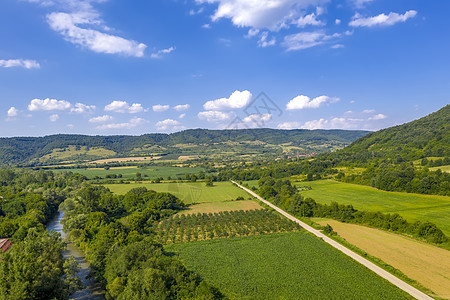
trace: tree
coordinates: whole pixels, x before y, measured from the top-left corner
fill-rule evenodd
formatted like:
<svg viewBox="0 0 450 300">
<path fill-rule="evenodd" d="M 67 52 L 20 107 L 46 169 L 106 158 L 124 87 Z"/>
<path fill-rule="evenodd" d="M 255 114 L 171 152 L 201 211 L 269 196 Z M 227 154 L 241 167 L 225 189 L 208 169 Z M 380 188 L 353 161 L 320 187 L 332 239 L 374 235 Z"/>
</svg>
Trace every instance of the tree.
<svg viewBox="0 0 450 300">
<path fill-rule="evenodd" d="M 62 254 L 64 247 L 58 234 L 51 235 L 45 231 L 38 232 L 36 228 L 31 228 L 24 240 L 14 245 L 9 252 L 3 254 L 0 263 L 0 299 L 65 299 L 77 289 L 82 286 L 79 278 L 74 275 L 78 272 L 77 264 L 74 258 L 68 259 L 64 259 Z"/>
</svg>

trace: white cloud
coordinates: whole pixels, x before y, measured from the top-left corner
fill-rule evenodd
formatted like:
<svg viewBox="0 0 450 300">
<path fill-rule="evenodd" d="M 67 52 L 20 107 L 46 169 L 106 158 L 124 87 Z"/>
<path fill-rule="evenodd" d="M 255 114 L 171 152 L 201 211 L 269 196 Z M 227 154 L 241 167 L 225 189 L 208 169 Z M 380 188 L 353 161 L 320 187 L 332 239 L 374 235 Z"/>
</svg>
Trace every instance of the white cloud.
<svg viewBox="0 0 450 300">
<path fill-rule="evenodd" d="M 234 115 L 231 113 L 227 113 L 219 111 L 205 111 L 203 112 L 199 112 L 198 114 L 198 118 L 201 120 L 205 120 L 209 122 L 219 122 L 228 120 Z"/>
<path fill-rule="evenodd" d="M 104 116 L 100 116 L 94 117 L 90 119 L 89 118 L 89 122 L 94 123 L 103 123 L 108 122 L 113 120 L 113 117 L 108 115 L 102 115 Z"/>
<path fill-rule="evenodd" d="M 375 1 L 373 0 L 353 0 L 353 2 L 356 8 L 363 8 L 367 2 L 368 3 Z"/>
<path fill-rule="evenodd" d="M 56 122 L 60 118 L 58 114 L 52 114 L 49 118 L 50 121 L 52 122 Z"/>
<path fill-rule="evenodd" d="M 340 117 L 336 117 L 329 120 L 327 120 L 322 118 L 318 120 L 316 120 L 305 122 L 306 123 L 300 127 L 303 129 L 311 129 L 309 130 L 318 129 L 353 129 L 360 128 L 361 123 L 360 125 L 361 120 L 357 119 L 353 119 Z"/>
<path fill-rule="evenodd" d="M 97 106 L 91 105 L 87 105 L 80 103 L 76 103 L 74 108 L 71 109 L 71 112 L 83 114 L 81 113 L 91 113 L 95 111 L 96 107 Z"/>
<path fill-rule="evenodd" d="M 245 35 L 246 38 L 250 38 L 254 37 L 258 35 L 260 31 L 259 29 L 252 28 L 248 31 L 247 35 Z"/>
<path fill-rule="evenodd" d="M 184 111 L 189 109 L 190 107 L 190 105 L 189 104 L 186 104 L 182 105 L 177 105 L 173 107 L 174 110 L 179 111 Z"/>
<path fill-rule="evenodd" d="M 310 108 L 319 108 L 322 104 L 338 102 L 341 99 L 337 98 L 334 98 L 326 96 L 320 96 L 313 99 L 311 99 L 307 96 L 303 95 L 300 95 L 290 100 L 286 107 L 287 110 L 298 110 Z"/>
<path fill-rule="evenodd" d="M 151 58 L 155 59 L 159 59 L 163 57 L 165 55 L 169 54 L 175 50 L 174 46 L 169 48 L 160 50 L 151 54 Z"/>
<path fill-rule="evenodd" d="M 184 128 L 179 121 L 178 121 L 171 119 L 165 119 L 167 120 L 157 122 L 156 125 L 156 126 L 159 131 L 173 131 L 180 130 Z"/>
<path fill-rule="evenodd" d="M 250 27 L 259 29 L 266 28 L 272 31 L 276 31 L 287 26 L 297 20 L 304 10 L 310 7 L 316 7 L 322 3 L 328 2 L 328 0 L 241 0 L 196 0 L 197 3 L 218 3 L 218 8 L 212 16 L 212 21 L 217 21 L 223 18 L 227 18 L 231 20 L 234 25 L 238 27 Z"/>
<path fill-rule="evenodd" d="M 205 29 L 211 29 L 211 25 L 207 23 L 205 25 L 204 23 L 201 27 Z"/>
<path fill-rule="evenodd" d="M 157 104 L 159 105 L 155 105 L 152 107 L 154 112 L 162 112 L 166 111 L 170 109 L 170 106 L 168 105 L 163 105 Z"/>
<path fill-rule="evenodd" d="M 102 24 L 105 23 L 99 18 L 99 14 L 93 9 L 89 1 L 77 1 L 65 0 L 60 2 L 62 6 L 67 8 L 71 11 L 70 13 L 60 12 L 54 12 L 47 15 L 47 21 L 51 29 L 61 34 L 65 40 L 72 43 L 91 50 L 98 53 L 119 54 L 128 56 L 143 57 L 147 45 L 130 40 L 117 36 L 102 32 L 96 29 L 88 28 L 92 27 L 96 28 L 101 27 L 106 31 L 110 29 Z"/>
<path fill-rule="evenodd" d="M 330 35 L 325 34 L 323 30 L 316 30 L 318 31 L 306 32 L 302 32 L 295 34 L 288 35 L 284 37 L 284 41 L 282 45 L 287 49 L 287 51 L 301 50 L 313 47 L 325 43 L 325 42 L 335 38 L 341 37 L 341 34 L 337 33 Z"/>
<path fill-rule="evenodd" d="M 222 98 L 206 102 L 203 106 L 205 110 L 214 111 L 234 109 L 244 108 L 252 99 L 252 94 L 247 90 L 241 92 L 237 90 L 231 94 L 229 98 Z"/>
<path fill-rule="evenodd" d="M 31 69 L 35 68 L 38 69 L 40 68 L 40 64 L 36 61 L 35 60 L 15 59 L 10 59 L 8 60 L 0 60 L 0 67 L 8 68 L 15 67 L 21 67 L 27 69 Z"/>
<path fill-rule="evenodd" d="M 357 13 L 353 16 L 352 21 L 348 24 L 353 27 L 362 27 L 385 26 L 391 26 L 395 24 L 400 22 L 404 22 L 411 18 L 413 18 L 417 15 L 417 11 L 413 10 L 408 10 L 404 15 L 392 12 L 387 15 L 385 13 L 372 17 L 363 18 L 361 15 Z"/>
<path fill-rule="evenodd" d="M 107 111 L 111 111 L 121 113 L 137 113 L 144 112 L 145 110 L 142 106 L 142 105 L 138 103 L 134 103 L 130 106 L 127 101 L 120 101 L 114 100 L 116 101 L 113 101 L 109 104 L 105 106 L 104 110 Z"/>
<path fill-rule="evenodd" d="M 184 113 L 182 114 L 180 114 L 178 118 L 181 119 L 182 119 L 187 115 Z"/>
<path fill-rule="evenodd" d="M 31 111 L 49 111 L 58 110 L 62 111 L 65 110 L 69 110 L 72 108 L 72 104 L 64 100 L 61 100 L 51 99 L 48 98 L 43 100 L 39 99 L 33 99 L 28 106 L 28 110 Z"/>
<path fill-rule="evenodd" d="M 7 113 L 7 116 L 10 117 L 17 117 L 19 113 L 19 110 L 14 107 L 10 107 L 10 108 Z"/>
<path fill-rule="evenodd" d="M 387 118 L 387 116 L 383 114 L 377 114 L 373 116 L 368 119 L 369 120 L 382 120 Z"/>
<path fill-rule="evenodd" d="M 279 129 L 286 129 L 284 130 L 296 129 L 300 128 L 301 124 L 298 122 L 284 122 L 277 125 L 278 130 Z"/>
<path fill-rule="evenodd" d="M 270 39 L 268 39 L 268 32 L 262 32 L 260 38 L 258 42 L 258 46 L 264 48 L 270 46 L 274 46 L 276 42 L 276 39 L 274 37 Z"/>
<path fill-rule="evenodd" d="M 335 22 L 336 25 L 340 25 L 341 24 L 341 20 L 340 19 L 336 19 Z"/>
<path fill-rule="evenodd" d="M 368 114 L 369 113 L 373 113 L 376 111 L 373 109 L 367 109 L 362 111 L 364 112 L 362 113 Z"/>
<path fill-rule="evenodd" d="M 149 121 L 143 120 L 145 119 L 135 117 L 128 121 L 130 122 L 120 123 L 114 123 L 101 125 L 96 127 L 96 128 L 100 130 L 119 129 L 131 129 L 142 125 L 148 122 Z"/>
<path fill-rule="evenodd" d="M 333 49 L 338 49 L 346 47 L 345 46 L 341 44 L 336 44 L 330 47 Z"/>
<path fill-rule="evenodd" d="M 264 126 L 266 122 L 270 121 L 272 118 L 272 114 L 252 114 L 242 119 L 242 122 L 246 124 L 249 127 L 256 127 L 254 126 L 260 127 Z"/>
<path fill-rule="evenodd" d="M 297 27 L 302 28 L 308 26 L 308 25 L 313 26 L 324 26 L 325 24 L 325 22 L 318 20 L 317 21 L 317 17 L 321 15 L 323 12 L 322 8 L 318 7 L 317 6 L 316 13 L 312 13 L 301 17 L 296 20 L 295 23 Z"/>
</svg>

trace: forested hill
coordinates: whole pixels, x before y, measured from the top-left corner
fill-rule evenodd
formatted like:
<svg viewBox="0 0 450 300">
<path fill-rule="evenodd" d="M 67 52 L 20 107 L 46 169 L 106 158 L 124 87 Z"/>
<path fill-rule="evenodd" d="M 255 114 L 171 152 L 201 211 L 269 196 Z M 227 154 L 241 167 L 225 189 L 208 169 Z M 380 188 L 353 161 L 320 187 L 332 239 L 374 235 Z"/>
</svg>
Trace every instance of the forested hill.
<svg viewBox="0 0 450 300">
<path fill-rule="evenodd" d="M 398 158 L 402 160 L 409 161 L 416 160 L 425 157 L 446 157 L 450 156 L 450 105 L 448 105 L 438 111 L 414 121 L 375 132 L 369 134 L 357 140 L 343 150 L 339 151 L 339 155 L 350 155 L 359 158 L 382 157 L 395 159 Z"/>
<path fill-rule="evenodd" d="M 71 145 L 76 147 L 70 151 L 81 151 L 80 147 L 85 150 L 83 154 L 76 152 L 78 157 L 91 159 L 100 158 L 143 155 L 149 155 L 153 153 L 167 154 L 174 153 L 186 153 L 188 148 L 192 153 L 201 154 L 206 154 L 210 151 L 228 151 L 232 142 L 234 148 L 243 153 L 247 150 L 264 152 L 283 153 L 288 148 L 296 153 L 303 154 L 314 152 L 327 152 L 342 148 L 368 133 L 367 131 L 333 130 L 288 130 L 266 129 L 218 130 L 194 129 L 170 134 L 147 134 L 139 136 L 98 136 L 76 135 L 54 135 L 42 137 L 24 137 L 0 138 L 0 164 L 13 164 L 26 163 L 51 154 L 55 151 L 66 151 Z M 86 152 L 93 148 L 99 150 L 95 152 Z"/>
</svg>

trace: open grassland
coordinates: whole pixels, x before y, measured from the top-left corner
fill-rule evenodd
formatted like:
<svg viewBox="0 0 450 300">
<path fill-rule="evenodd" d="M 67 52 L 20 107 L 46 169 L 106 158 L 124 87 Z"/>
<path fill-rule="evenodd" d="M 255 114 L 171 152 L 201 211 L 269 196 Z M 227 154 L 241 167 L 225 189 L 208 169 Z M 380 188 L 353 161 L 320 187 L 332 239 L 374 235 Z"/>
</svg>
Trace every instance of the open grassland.
<svg viewBox="0 0 450 300">
<path fill-rule="evenodd" d="M 188 210 L 181 211 L 177 214 L 184 215 L 202 213 L 217 213 L 227 211 L 236 211 L 241 210 L 245 211 L 249 210 L 262 209 L 262 208 L 256 201 L 252 200 L 243 200 L 239 201 L 230 201 L 220 202 L 202 203 L 189 206 Z"/>
<path fill-rule="evenodd" d="M 407 299 L 401 291 L 343 254 L 304 231 L 300 232 L 230 238 L 170 245 L 165 247 L 169 251 L 177 252 L 189 269 L 193 270 L 209 282 L 220 289 L 229 299 Z"/>
<path fill-rule="evenodd" d="M 311 186 L 312 190 L 305 191 L 301 192 L 304 197 L 310 197 L 320 203 L 330 203 L 334 201 L 342 204 L 353 205 L 357 210 L 378 211 L 385 213 L 397 213 L 409 221 L 429 221 L 435 223 L 446 235 L 450 236 L 450 197 L 444 196 L 425 195 L 382 191 L 371 187 L 337 182 L 329 180 L 296 183 L 297 186 Z"/>
<path fill-rule="evenodd" d="M 168 183 L 144 183 L 122 184 L 105 184 L 104 186 L 108 188 L 113 192 L 119 194 L 124 194 L 133 188 L 142 187 L 159 192 L 168 192 L 178 197 L 186 204 L 229 201 L 240 197 L 249 198 L 248 194 L 242 190 L 232 185 L 232 182 L 215 182 L 213 187 L 207 187 L 204 182 L 172 182 Z"/>
<path fill-rule="evenodd" d="M 321 220 L 318 223 L 324 226 L 328 224 L 332 226 L 333 230 L 350 243 L 365 251 L 369 254 L 378 258 L 398 269 L 411 278 L 415 280 L 425 287 L 431 290 L 439 297 L 449 299 L 450 297 L 450 251 L 388 232 L 363 226 L 339 222 L 334 220 Z"/>
<path fill-rule="evenodd" d="M 118 158 L 102 159 L 89 162 L 92 164 L 98 163 L 96 164 L 101 164 L 115 162 L 124 162 L 143 161 L 148 161 L 160 159 L 163 156 L 143 156 L 139 157 L 128 157 Z"/>
<path fill-rule="evenodd" d="M 429 168 L 429 169 L 433 171 L 437 171 L 439 169 L 443 172 L 445 172 L 450 173 L 450 165 L 446 165 L 444 166 L 435 167 Z"/>
<path fill-rule="evenodd" d="M 185 178 L 185 174 L 197 174 L 205 169 L 198 167 L 186 167 L 158 166 L 144 167 L 128 166 L 130 167 L 111 168 L 107 169 L 103 168 L 67 169 L 54 169 L 55 172 L 72 171 L 70 172 L 79 173 L 85 176 L 89 179 L 93 179 L 97 177 L 104 178 L 108 175 L 116 175 L 121 174 L 123 178 L 116 178 L 119 179 L 130 179 L 136 177 L 136 173 L 141 173 L 142 178 L 154 179 L 152 178 L 162 177 L 165 179 L 169 176 L 175 179 L 178 177 Z"/>
<path fill-rule="evenodd" d="M 69 146 L 65 148 L 59 148 L 53 149 L 51 153 L 43 156 L 38 160 L 42 162 L 49 161 L 65 161 L 78 160 L 82 159 L 85 160 L 91 157 L 106 157 L 116 155 L 116 152 L 104 148 L 96 147 L 91 147 L 89 148 L 85 146 Z"/>
</svg>

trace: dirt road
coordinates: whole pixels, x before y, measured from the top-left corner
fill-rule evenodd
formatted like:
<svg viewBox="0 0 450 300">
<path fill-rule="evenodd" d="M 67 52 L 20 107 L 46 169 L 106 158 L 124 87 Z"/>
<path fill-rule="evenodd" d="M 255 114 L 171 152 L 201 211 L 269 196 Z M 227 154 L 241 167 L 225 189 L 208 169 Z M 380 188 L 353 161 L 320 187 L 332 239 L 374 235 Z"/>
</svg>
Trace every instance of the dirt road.
<svg viewBox="0 0 450 300">
<path fill-rule="evenodd" d="M 354 252 L 348 249 L 325 235 L 318 230 L 315 229 L 284 211 L 271 203 L 262 198 L 258 195 L 252 191 L 244 187 L 233 181 L 231 182 L 235 183 L 239 187 L 258 199 L 289 219 L 299 224 L 305 229 L 316 236 L 322 239 L 327 243 L 344 253 L 374 272 L 383 278 L 387 280 L 396 286 L 409 294 L 415 298 L 420 300 L 425 299 L 429 300 L 434 299 L 408 284 L 386 271 L 371 262 Z"/>
</svg>

